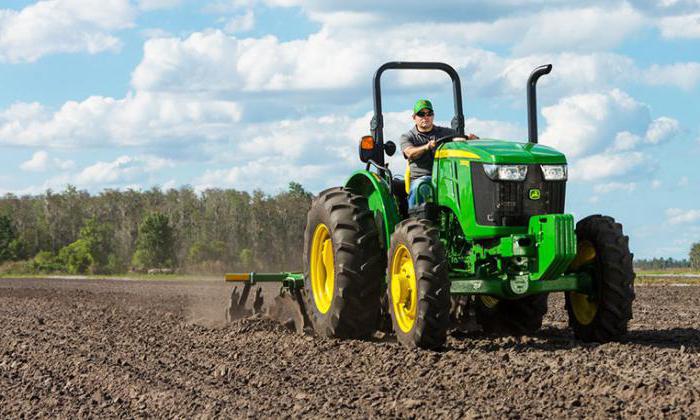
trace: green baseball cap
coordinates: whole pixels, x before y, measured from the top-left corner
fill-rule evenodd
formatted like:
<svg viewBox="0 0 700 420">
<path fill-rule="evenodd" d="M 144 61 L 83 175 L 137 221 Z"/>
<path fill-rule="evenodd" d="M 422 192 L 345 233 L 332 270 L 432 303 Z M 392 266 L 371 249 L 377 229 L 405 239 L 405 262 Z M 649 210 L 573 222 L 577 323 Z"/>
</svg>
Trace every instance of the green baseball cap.
<svg viewBox="0 0 700 420">
<path fill-rule="evenodd" d="M 413 109 L 414 114 L 426 108 L 434 112 L 431 101 L 427 99 L 420 99 L 416 101 L 414 106 Z"/>
</svg>

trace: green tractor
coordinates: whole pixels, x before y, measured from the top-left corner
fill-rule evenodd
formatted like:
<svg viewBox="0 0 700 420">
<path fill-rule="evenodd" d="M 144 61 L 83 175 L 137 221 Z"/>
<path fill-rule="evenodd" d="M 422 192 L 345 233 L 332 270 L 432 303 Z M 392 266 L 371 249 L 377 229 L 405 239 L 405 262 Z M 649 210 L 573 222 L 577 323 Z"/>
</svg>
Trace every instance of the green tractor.
<svg viewBox="0 0 700 420">
<path fill-rule="evenodd" d="M 299 325 L 310 325 L 317 334 L 328 337 L 363 338 L 391 325 L 398 341 L 408 347 L 435 349 L 444 345 L 450 327 L 473 317 L 485 332 L 520 335 L 537 332 L 547 311 L 548 293 L 564 292 L 570 327 L 578 339 L 589 342 L 607 342 L 621 339 L 627 331 L 634 298 L 632 257 L 621 225 L 609 216 L 591 215 L 574 224 L 573 216 L 564 212 L 567 164 L 564 154 L 537 143 L 536 80 L 552 70 L 551 64 L 534 69 L 527 82 L 529 143 L 494 140 L 466 140 L 460 82 L 457 72 L 448 64 L 427 62 L 389 62 L 378 68 L 373 81 L 374 116 L 371 122 L 371 135 L 361 138 L 359 155 L 366 168 L 353 173 L 343 186 L 327 189 L 313 199 L 305 230 L 304 273 L 253 274 L 227 274 L 227 280 L 244 282 L 243 296 L 235 296 L 239 303 L 246 298 L 252 283 L 279 280 L 282 284 L 281 301 L 296 302 L 300 310 L 284 312 Z M 384 140 L 380 82 L 382 74 L 389 69 L 441 70 L 452 79 L 455 115 L 451 125 L 457 134 L 438 139 L 431 180 L 417 187 L 419 206 L 407 209 L 407 180 L 394 177 L 384 159 L 396 152 L 396 144 Z"/>
</svg>

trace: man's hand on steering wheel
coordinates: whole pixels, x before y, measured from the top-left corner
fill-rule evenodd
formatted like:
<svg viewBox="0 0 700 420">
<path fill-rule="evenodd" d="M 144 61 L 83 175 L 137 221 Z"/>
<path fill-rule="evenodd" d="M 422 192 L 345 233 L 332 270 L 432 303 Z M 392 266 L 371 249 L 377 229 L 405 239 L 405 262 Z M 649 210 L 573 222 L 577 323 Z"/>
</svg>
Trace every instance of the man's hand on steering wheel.
<svg viewBox="0 0 700 420">
<path fill-rule="evenodd" d="M 467 135 L 453 134 L 439 138 L 439 139 L 435 140 L 435 147 L 439 146 L 448 142 L 452 141 L 456 138 L 465 138 L 469 140 L 472 140 L 479 139 L 479 137 L 472 133 L 471 133 Z"/>
</svg>

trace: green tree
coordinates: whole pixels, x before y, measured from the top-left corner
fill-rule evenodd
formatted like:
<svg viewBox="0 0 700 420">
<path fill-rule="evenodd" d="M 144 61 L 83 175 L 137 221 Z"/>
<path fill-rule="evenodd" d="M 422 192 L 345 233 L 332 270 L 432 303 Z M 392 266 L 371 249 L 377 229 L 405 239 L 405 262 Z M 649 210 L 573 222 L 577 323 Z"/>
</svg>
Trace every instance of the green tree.
<svg viewBox="0 0 700 420">
<path fill-rule="evenodd" d="M 18 246 L 19 246 L 16 233 L 12 225 L 11 219 L 7 215 L 2 215 L 0 218 L 0 263 L 10 260 L 15 260 L 17 257 Z"/>
<path fill-rule="evenodd" d="M 110 256 L 112 255 L 114 230 L 110 224 L 101 223 L 94 217 L 87 220 L 85 224 L 80 230 L 78 241 L 84 241 L 93 263 L 89 270 L 93 273 L 102 273 L 110 271 Z"/>
<path fill-rule="evenodd" d="M 208 261 L 221 261 L 224 259 L 225 249 L 225 243 L 221 241 L 196 241 L 190 248 L 188 252 L 188 262 L 192 264 Z"/>
<path fill-rule="evenodd" d="M 253 267 L 253 252 L 249 249 L 245 248 L 240 251 L 239 258 L 240 265 L 239 270 L 252 271 Z"/>
<path fill-rule="evenodd" d="M 110 224 L 101 223 L 95 218 L 88 219 L 80 230 L 78 239 L 61 249 L 58 254 L 58 259 L 64 267 L 66 271 L 72 274 L 82 274 L 89 273 L 93 274 L 113 272 L 117 269 L 112 259 L 112 247 L 113 230 Z"/>
<path fill-rule="evenodd" d="M 34 271 L 42 273 L 60 271 L 65 271 L 65 267 L 53 253 L 49 251 L 41 251 L 34 257 L 32 266 Z"/>
<path fill-rule="evenodd" d="M 156 268 L 172 268 L 175 264 L 175 239 L 172 227 L 168 216 L 159 212 L 154 212 L 145 217 L 145 218 L 139 226 L 136 250 L 131 263 L 136 267 L 141 269 Z"/>
<path fill-rule="evenodd" d="M 65 268 L 66 271 L 71 274 L 86 274 L 91 268 L 95 266 L 95 261 L 91 253 L 89 241 L 79 239 L 64 247 L 59 251 L 58 258 Z"/>
<path fill-rule="evenodd" d="M 691 268 L 695 270 L 700 270 L 700 242 L 696 243 L 694 243 L 691 247 L 689 259 Z"/>
</svg>

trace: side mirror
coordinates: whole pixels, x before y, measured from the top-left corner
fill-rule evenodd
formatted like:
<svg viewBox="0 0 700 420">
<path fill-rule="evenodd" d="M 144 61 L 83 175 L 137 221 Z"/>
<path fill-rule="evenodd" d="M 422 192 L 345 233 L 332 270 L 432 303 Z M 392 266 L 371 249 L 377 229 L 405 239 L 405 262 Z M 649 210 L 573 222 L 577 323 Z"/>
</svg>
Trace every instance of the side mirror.
<svg viewBox="0 0 700 420">
<path fill-rule="evenodd" d="M 384 144 L 384 148 L 385 152 L 388 156 L 393 156 L 396 151 L 396 145 L 393 141 L 389 141 Z"/>
</svg>

